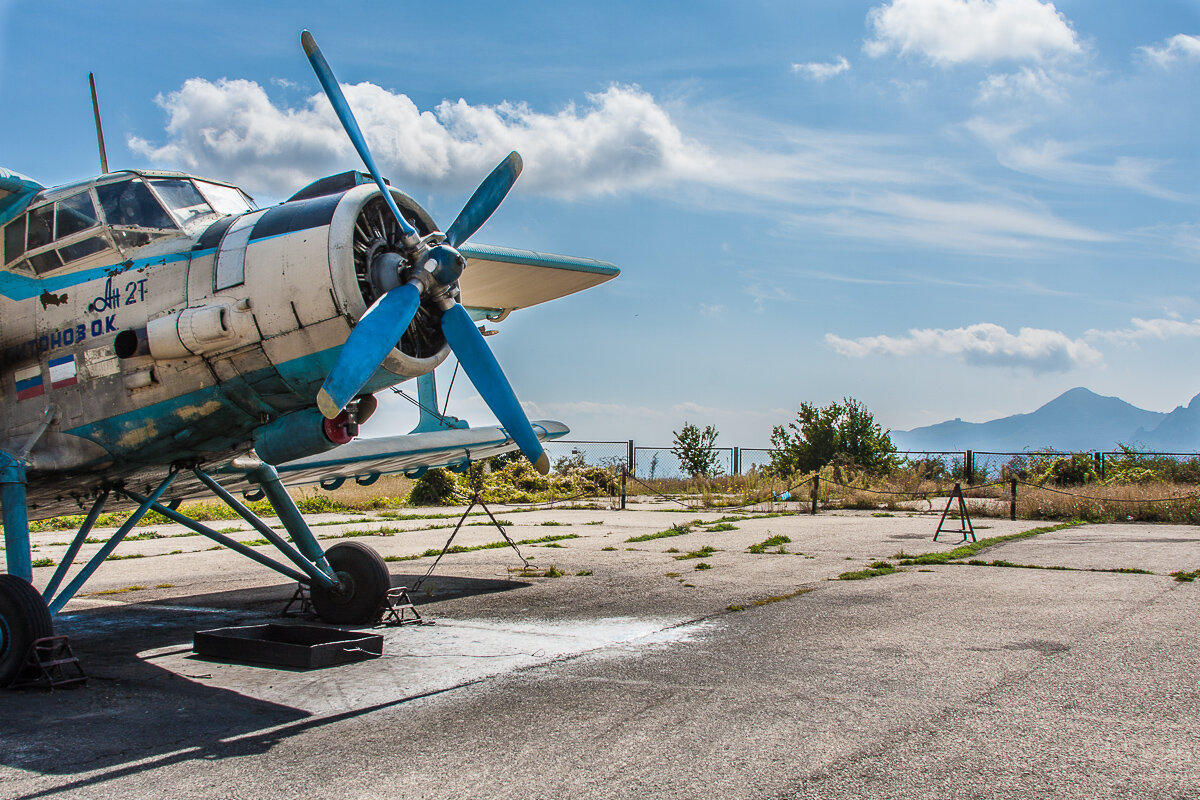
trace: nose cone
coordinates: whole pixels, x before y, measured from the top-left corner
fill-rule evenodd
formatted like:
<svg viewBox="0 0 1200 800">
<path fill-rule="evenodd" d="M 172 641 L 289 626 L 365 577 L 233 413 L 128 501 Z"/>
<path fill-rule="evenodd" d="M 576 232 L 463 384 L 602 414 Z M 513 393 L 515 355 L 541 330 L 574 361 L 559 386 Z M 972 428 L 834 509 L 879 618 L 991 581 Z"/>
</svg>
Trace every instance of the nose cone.
<svg viewBox="0 0 1200 800">
<path fill-rule="evenodd" d="M 438 286 L 447 286 L 456 281 L 461 275 L 466 266 L 466 260 L 456 249 L 445 244 L 440 244 L 431 249 L 421 268 L 430 274 Z"/>
</svg>

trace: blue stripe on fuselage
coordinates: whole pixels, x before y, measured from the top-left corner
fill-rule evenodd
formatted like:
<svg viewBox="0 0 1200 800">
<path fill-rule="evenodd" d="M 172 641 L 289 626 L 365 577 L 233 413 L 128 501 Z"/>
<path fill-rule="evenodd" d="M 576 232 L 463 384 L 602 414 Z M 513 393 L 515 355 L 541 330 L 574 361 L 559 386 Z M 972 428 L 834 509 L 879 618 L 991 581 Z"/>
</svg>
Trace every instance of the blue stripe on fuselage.
<svg viewBox="0 0 1200 800">
<path fill-rule="evenodd" d="M 231 401 L 220 385 L 213 385 L 125 413 L 109 417 L 71 429 L 68 433 L 94 441 L 109 451 L 119 469 L 122 464 L 164 464 L 209 453 L 224 451 L 251 440 L 254 430 L 262 424 L 261 419 L 243 410 Z M 339 345 L 242 376 L 251 386 L 264 374 L 273 369 L 286 378 L 290 376 L 292 385 L 310 384 L 311 392 L 294 392 L 298 407 L 315 406 L 316 391 L 340 350 Z M 364 388 L 364 392 L 372 393 L 405 380 L 381 369 Z M 277 409 L 282 414 L 295 408 Z"/>
</svg>

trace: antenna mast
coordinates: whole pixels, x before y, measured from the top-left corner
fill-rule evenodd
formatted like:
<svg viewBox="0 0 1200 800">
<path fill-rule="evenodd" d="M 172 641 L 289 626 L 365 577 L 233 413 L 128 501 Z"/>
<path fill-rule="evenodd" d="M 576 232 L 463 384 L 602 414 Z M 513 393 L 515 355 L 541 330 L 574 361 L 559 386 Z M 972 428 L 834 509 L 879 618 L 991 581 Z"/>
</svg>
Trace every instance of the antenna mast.
<svg viewBox="0 0 1200 800">
<path fill-rule="evenodd" d="M 105 174 L 109 173 L 104 140 L 99 109 L 98 104 L 94 73 L 89 73 L 89 81 L 91 92 L 91 96 L 96 128 L 102 173 Z"/>
</svg>

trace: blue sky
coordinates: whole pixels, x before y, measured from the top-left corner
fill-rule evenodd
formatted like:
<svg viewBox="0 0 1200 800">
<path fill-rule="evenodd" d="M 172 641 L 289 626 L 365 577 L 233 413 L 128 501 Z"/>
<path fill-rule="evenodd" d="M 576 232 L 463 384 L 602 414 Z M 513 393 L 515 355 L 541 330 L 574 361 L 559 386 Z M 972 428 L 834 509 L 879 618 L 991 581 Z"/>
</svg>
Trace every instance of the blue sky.
<svg viewBox="0 0 1200 800">
<path fill-rule="evenodd" d="M 581 437 L 665 444 L 684 421 L 718 426 L 721 445 L 763 446 L 804 400 L 823 403 L 849 395 L 864 401 L 885 427 L 903 429 L 956 417 L 977 421 L 1032 409 L 1076 385 L 1164 412 L 1200 393 L 1200 145 L 1200 1 L 814 0 L 810 2 L 406 3 L 178 3 L 0 2 L 0 164 L 52 186 L 98 172 L 86 75 L 97 73 L 111 165 L 182 169 L 239 183 L 264 204 L 278 201 L 314 177 L 359 165 L 323 100 L 298 43 L 301 28 L 312 30 L 348 94 L 384 173 L 448 224 L 480 179 L 512 148 L 523 153 L 526 173 L 476 241 L 600 258 L 622 267 L 622 277 L 596 289 L 511 316 L 489 340 L 531 415 L 563 420 Z M 364 433 L 382 436 L 408 428 L 412 409 L 392 401 Z M 465 380 L 457 382 L 449 409 L 478 424 L 489 420 Z"/>
</svg>

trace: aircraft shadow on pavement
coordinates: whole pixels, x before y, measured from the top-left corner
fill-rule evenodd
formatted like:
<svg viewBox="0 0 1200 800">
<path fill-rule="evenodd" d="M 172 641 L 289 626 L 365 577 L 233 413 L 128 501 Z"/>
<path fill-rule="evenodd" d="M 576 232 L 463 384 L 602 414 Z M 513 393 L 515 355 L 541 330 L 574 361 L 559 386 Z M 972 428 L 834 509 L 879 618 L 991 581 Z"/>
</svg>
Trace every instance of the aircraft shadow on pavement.
<svg viewBox="0 0 1200 800">
<path fill-rule="evenodd" d="M 203 594 L 78 611 L 58 617 L 55 632 L 66 634 L 89 677 L 88 687 L 48 692 L 36 689 L 0 691 L 0 765 L 50 775 L 73 775 L 103 771 L 80 782 L 83 786 L 177 762 L 263 753 L 296 732 L 416 699 L 403 696 L 383 704 L 330 717 L 312 717 L 307 711 L 203 684 L 205 661 L 188 660 L 195 668 L 179 674 L 155 665 L 155 656 L 190 651 L 195 630 L 280 621 L 280 613 L 294 589 L 293 583 Z M 412 598 L 416 604 L 506 591 L 531 585 L 525 582 L 440 575 Z M 415 576 L 392 575 L 393 586 L 411 585 Z M 338 666 L 320 670 L 330 682 L 338 681 Z M 139 657 L 139 653 L 161 650 L 166 652 Z M 321 623 L 294 617 L 291 622 Z"/>
</svg>

